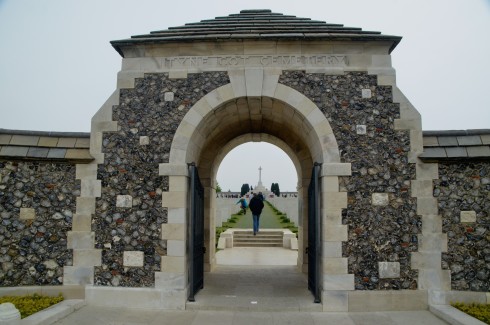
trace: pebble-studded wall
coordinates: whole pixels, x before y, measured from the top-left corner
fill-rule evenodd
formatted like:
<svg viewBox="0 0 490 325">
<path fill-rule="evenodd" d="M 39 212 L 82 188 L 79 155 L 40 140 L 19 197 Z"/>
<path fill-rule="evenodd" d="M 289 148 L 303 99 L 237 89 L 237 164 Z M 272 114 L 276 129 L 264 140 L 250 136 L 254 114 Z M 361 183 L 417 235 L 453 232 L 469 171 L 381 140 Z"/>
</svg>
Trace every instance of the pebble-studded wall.
<svg viewBox="0 0 490 325">
<path fill-rule="evenodd" d="M 200 99 L 209 92 L 230 82 L 226 73 L 211 73 L 189 74 L 187 78 L 171 79 L 165 74 L 146 74 L 142 79 L 136 79 L 134 89 L 123 89 L 120 93 L 120 105 L 113 107 L 113 120 L 118 122 L 119 132 L 105 133 L 103 139 L 104 164 L 99 165 L 97 178 L 102 181 L 102 195 L 97 200 L 93 228 L 96 234 L 96 248 L 102 249 L 102 266 L 95 268 L 95 285 L 102 285 L 132 287 L 150 287 L 154 285 L 154 272 L 160 270 L 161 256 L 166 255 L 166 242 L 161 239 L 161 225 L 167 222 L 167 210 L 161 206 L 162 191 L 168 191 L 168 177 L 159 177 L 158 164 L 168 162 L 170 149 L 174 134 L 188 110 Z M 144 267 L 125 267 L 123 261 L 123 251 L 144 251 Z M 120 207 L 116 206 L 117 196 L 126 195 L 131 196 L 130 206 Z"/>
<path fill-rule="evenodd" d="M 399 118 L 399 105 L 392 102 L 391 87 L 377 85 L 375 76 L 357 72 L 334 76 L 285 70 L 278 82 L 298 90 L 314 102 L 329 120 L 338 143 L 342 162 L 352 164 L 352 176 L 340 178 L 340 191 L 348 192 L 348 207 L 342 211 L 342 222 L 348 226 L 348 239 L 343 245 L 343 256 L 348 258 L 348 272 L 354 274 L 356 290 L 417 289 L 417 270 L 410 269 L 410 253 L 418 250 L 417 236 L 421 231 L 421 221 L 416 212 L 416 199 L 412 198 L 410 183 L 415 177 L 415 167 L 407 158 L 410 147 L 408 131 L 394 130 L 394 119 Z M 119 131 L 103 133 L 104 164 L 98 166 L 97 178 L 102 182 L 102 195 L 97 200 L 91 229 L 95 232 L 95 249 L 102 249 L 102 265 L 95 268 L 95 284 L 104 286 L 149 287 L 154 286 L 154 273 L 160 270 L 161 256 L 166 255 L 166 242 L 161 239 L 161 225 L 167 222 L 167 212 L 161 203 L 162 191 L 169 191 L 168 178 L 159 176 L 158 165 L 167 162 L 174 133 L 188 110 L 207 93 L 230 82 L 226 72 L 190 74 L 183 79 L 169 79 L 167 74 L 146 74 L 142 79 L 136 79 L 134 88 L 120 90 L 120 104 L 113 107 L 113 120 L 118 122 Z M 0 162 L 0 286 L 55 285 L 63 283 L 63 266 L 72 265 L 72 251 L 67 248 L 67 232 L 71 231 L 76 199 L 80 194 L 80 182 L 75 179 L 75 164 L 66 162 L 11 160 L 3 158 Z M 434 181 L 434 197 L 438 200 L 439 212 L 443 218 L 443 231 L 448 236 L 448 252 L 442 255 L 442 268 L 451 270 L 452 290 L 488 291 L 490 275 L 490 239 L 489 235 L 490 187 L 490 164 L 486 162 L 439 162 L 439 179 Z M 144 252 L 142 267 L 126 267 L 123 254 L 128 251 Z M 131 197 L 129 201 L 118 204 L 119 196 Z"/>
<path fill-rule="evenodd" d="M 75 179 L 75 165 L 60 163 L 20 161 L 0 161 L 0 213 L 1 217 L 0 232 L 0 286 L 51 285 L 59 285 L 63 283 L 63 266 L 72 264 L 72 251 L 67 248 L 67 231 L 71 230 L 72 224 L 72 219 L 75 209 L 76 197 L 80 195 L 80 184 Z"/>
<path fill-rule="evenodd" d="M 466 164 L 456 163 L 439 164 L 439 179 L 434 181 L 434 195 L 438 200 L 440 213 L 443 219 L 443 231 L 448 235 L 448 252 L 442 255 L 442 268 L 451 270 L 451 286 L 453 290 L 490 291 L 490 163 L 475 162 Z"/>
<path fill-rule="evenodd" d="M 420 219 L 416 214 L 416 200 L 410 197 L 410 181 L 415 178 L 415 165 L 408 163 L 407 155 L 410 149 L 409 132 L 394 130 L 394 120 L 399 118 L 399 105 L 392 102 L 391 87 L 377 86 L 377 77 L 363 73 L 348 73 L 344 75 L 336 76 L 298 72 L 285 72 L 280 78 L 279 82 L 292 87 L 311 99 L 325 115 L 330 123 L 338 143 L 342 163 L 352 163 L 352 177 L 341 177 L 340 191 L 348 192 L 348 207 L 343 212 L 343 223 L 348 225 L 349 230 L 348 241 L 343 244 L 343 256 L 348 258 L 348 270 L 355 275 L 355 286 L 356 290 L 375 289 L 417 289 L 417 271 L 410 268 L 410 253 L 418 249 L 417 237 L 421 226 Z M 379 262 L 399 266 L 399 274 L 379 274 Z M 382 198 L 378 203 L 377 197 Z"/>
</svg>

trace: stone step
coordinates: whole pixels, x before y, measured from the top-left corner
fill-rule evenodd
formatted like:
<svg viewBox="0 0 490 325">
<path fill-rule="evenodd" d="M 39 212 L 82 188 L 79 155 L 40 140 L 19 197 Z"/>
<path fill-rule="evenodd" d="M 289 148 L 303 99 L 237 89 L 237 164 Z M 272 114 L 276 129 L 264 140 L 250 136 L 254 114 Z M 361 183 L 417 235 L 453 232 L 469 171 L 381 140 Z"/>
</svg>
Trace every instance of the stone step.
<svg viewBox="0 0 490 325">
<path fill-rule="evenodd" d="M 283 236 L 283 232 L 282 231 L 280 232 L 267 231 L 259 230 L 258 234 L 276 236 Z M 241 235 L 253 235 L 253 231 L 234 231 L 234 236 Z"/>
<path fill-rule="evenodd" d="M 234 242 L 281 242 L 281 243 L 283 242 L 282 238 L 263 238 L 257 237 L 255 238 L 252 237 L 248 238 L 234 238 Z"/>
<path fill-rule="evenodd" d="M 272 231 L 264 230 L 258 231 L 260 232 L 253 236 L 253 231 L 249 230 L 245 230 L 241 231 L 234 231 L 233 236 L 233 246 L 236 247 L 283 247 L 283 231 Z"/>
<path fill-rule="evenodd" d="M 234 247 L 282 247 L 283 245 L 283 243 L 277 243 L 273 242 L 269 243 L 259 242 L 240 242 L 236 243 L 233 243 Z"/>
<path fill-rule="evenodd" d="M 271 240 L 282 240 L 283 238 L 283 236 L 275 236 L 256 234 L 258 235 L 249 235 L 233 236 L 234 239 L 250 239 L 254 240 L 258 239 Z"/>
</svg>

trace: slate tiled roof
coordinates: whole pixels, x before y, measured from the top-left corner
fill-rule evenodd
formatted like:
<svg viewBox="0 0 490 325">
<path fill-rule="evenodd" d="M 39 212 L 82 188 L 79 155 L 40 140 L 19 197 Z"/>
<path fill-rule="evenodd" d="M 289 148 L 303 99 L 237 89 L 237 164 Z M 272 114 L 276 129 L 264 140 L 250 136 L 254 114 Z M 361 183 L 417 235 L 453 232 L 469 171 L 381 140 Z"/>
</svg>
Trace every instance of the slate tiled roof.
<svg viewBox="0 0 490 325">
<path fill-rule="evenodd" d="M 52 132 L 12 130 L 0 129 L 0 158 L 40 160 L 64 160 L 72 162 L 88 162 L 94 159 L 89 153 L 90 141 L 90 134 L 78 132 Z"/>
<path fill-rule="evenodd" d="M 129 39 L 117 40 L 110 43 L 123 56 L 120 46 L 143 44 L 157 44 L 173 42 L 252 39 L 283 40 L 352 40 L 357 41 L 380 40 L 393 42 L 390 53 L 402 39 L 398 36 L 383 35 L 379 32 L 373 31 L 364 31 L 360 28 L 354 27 L 346 27 L 341 24 L 332 24 L 307 18 L 301 18 L 294 16 L 271 12 L 271 10 L 242 10 L 239 14 L 235 14 L 203 20 L 195 23 L 188 23 L 182 26 L 172 27 L 165 30 L 154 31 L 149 34 L 133 36 Z"/>
<path fill-rule="evenodd" d="M 440 161 L 463 160 L 490 160 L 490 128 L 483 130 L 469 130 L 447 131 L 423 131 L 424 149 L 424 153 L 418 157 L 424 161 Z"/>
<path fill-rule="evenodd" d="M 23 159 L 46 160 L 64 160 L 74 162 L 88 162 L 93 160 L 89 152 L 90 138 L 90 133 L 74 132 L 49 132 L 0 129 L 0 159 Z M 490 129 L 476 130 L 438 131 L 423 131 L 424 151 L 419 157 L 422 161 L 431 162 L 458 161 L 486 160 L 490 162 Z"/>
</svg>

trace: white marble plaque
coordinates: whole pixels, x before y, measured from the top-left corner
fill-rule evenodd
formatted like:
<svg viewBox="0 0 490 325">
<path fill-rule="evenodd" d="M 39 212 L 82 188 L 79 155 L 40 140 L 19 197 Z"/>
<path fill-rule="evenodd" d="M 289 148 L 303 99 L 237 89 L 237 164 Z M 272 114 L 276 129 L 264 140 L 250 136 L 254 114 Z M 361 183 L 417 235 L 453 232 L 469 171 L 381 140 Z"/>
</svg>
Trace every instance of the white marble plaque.
<svg viewBox="0 0 490 325">
<path fill-rule="evenodd" d="M 173 101 L 174 99 L 174 93 L 172 92 L 165 92 L 164 96 L 164 100 L 167 101 Z"/>
<path fill-rule="evenodd" d="M 474 211 L 461 211 L 460 214 L 460 222 L 465 223 L 475 223 L 476 221 L 476 212 Z"/>
<path fill-rule="evenodd" d="M 116 199 L 116 207 L 125 208 L 131 208 L 132 206 L 132 196 L 128 195 L 118 195 Z"/>
<path fill-rule="evenodd" d="M 399 278 L 400 276 L 400 263 L 398 262 L 378 262 L 379 273 L 379 277 L 382 279 L 389 278 Z"/>
<path fill-rule="evenodd" d="M 366 125 L 357 125 L 356 127 L 356 131 L 358 135 L 365 135 L 367 133 L 367 129 Z"/>
<path fill-rule="evenodd" d="M 375 206 L 387 206 L 389 203 L 389 198 L 388 193 L 373 193 L 372 196 L 372 205 Z"/>
<path fill-rule="evenodd" d="M 35 219 L 35 210 L 32 208 L 21 208 L 20 211 L 20 219 L 23 220 L 31 220 Z"/>
<path fill-rule="evenodd" d="M 140 145 L 149 145 L 150 141 L 149 137 L 147 136 L 140 136 L 140 137 L 139 141 Z"/>
<path fill-rule="evenodd" d="M 362 89 L 362 98 L 370 98 L 372 97 L 372 93 L 370 89 Z"/>
<path fill-rule="evenodd" d="M 126 267 L 142 267 L 144 263 L 144 253 L 141 251 L 125 251 L 123 257 L 123 265 Z"/>
</svg>

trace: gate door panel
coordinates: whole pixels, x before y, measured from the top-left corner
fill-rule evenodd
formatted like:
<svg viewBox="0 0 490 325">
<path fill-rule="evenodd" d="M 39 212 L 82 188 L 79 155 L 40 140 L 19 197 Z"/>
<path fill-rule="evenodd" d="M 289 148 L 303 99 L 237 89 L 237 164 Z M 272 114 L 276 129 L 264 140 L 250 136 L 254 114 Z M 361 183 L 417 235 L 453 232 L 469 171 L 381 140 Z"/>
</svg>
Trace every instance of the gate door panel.
<svg viewBox="0 0 490 325">
<path fill-rule="evenodd" d="M 315 162 L 312 172 L 312 176 L 308 191 L 308 245 L 307 249 L 308 259 L 308 288 L 314 296 L 314 303 L 321 303 L 320 295 L 321 255 L 321 243 L 320 200 L 320 171 L 321 165 Z"/>
<path fill-rule="evenodd" d="M 204 282 L 204 255 L 205 251 L 204 242 L 204 190 L 199 178 L 198 170 L 194 163 L 189 165 L 190 179 L 190 215 L 189 222 L 190 232 L 189 241 L 190 263 L 189 273 L 190 289 L 188 300 L 191 301 L 195 301 L 195 295 L 199 290 L 203 288 Z"/>
</svg>

